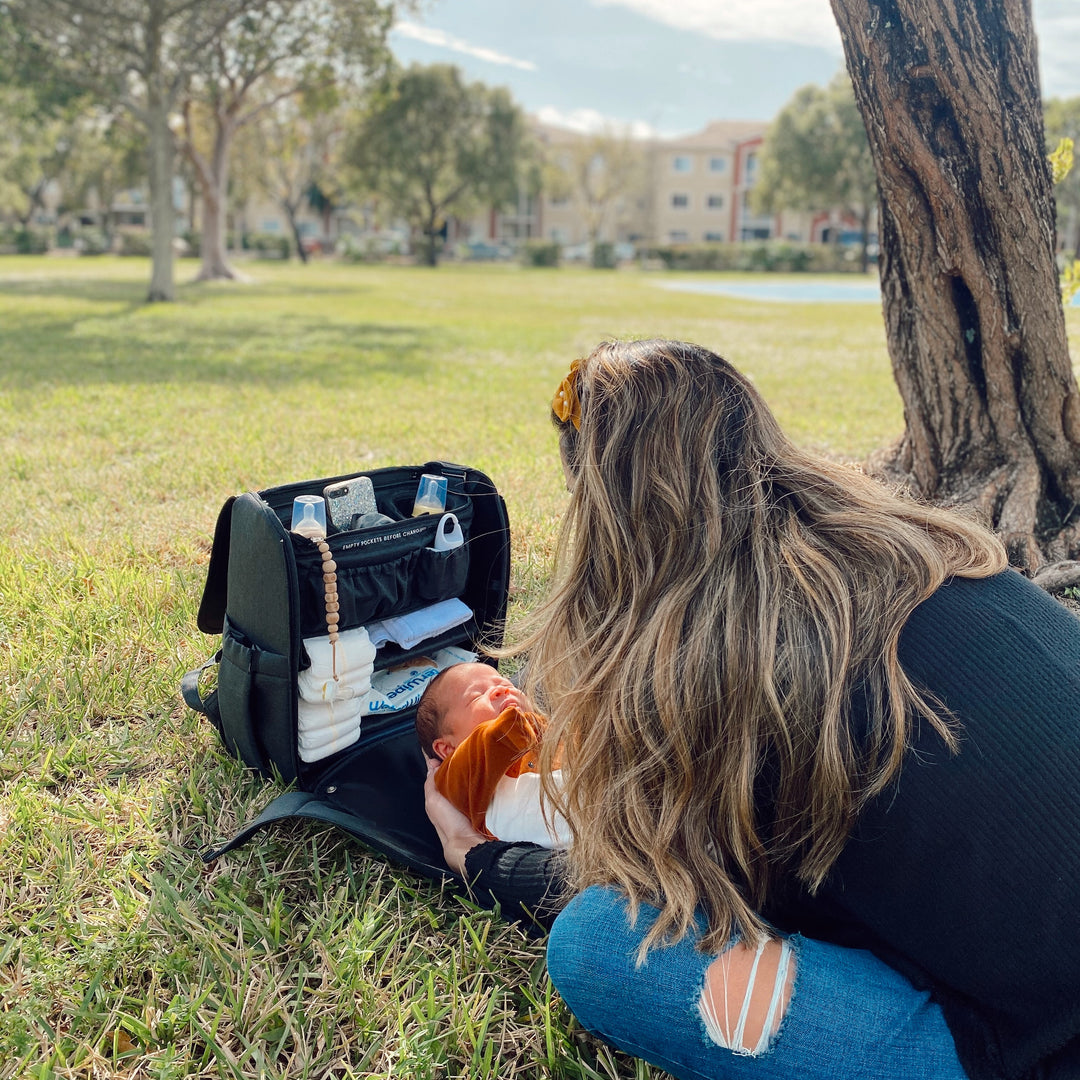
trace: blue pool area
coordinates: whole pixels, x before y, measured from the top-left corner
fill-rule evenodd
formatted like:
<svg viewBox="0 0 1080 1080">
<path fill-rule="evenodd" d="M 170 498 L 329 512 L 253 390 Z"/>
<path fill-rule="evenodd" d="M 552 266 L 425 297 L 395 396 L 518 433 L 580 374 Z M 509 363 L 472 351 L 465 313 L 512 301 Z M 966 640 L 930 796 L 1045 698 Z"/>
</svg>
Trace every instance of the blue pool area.
<svg viewBox="0 0 1080 1080">
<path fill-rule="evenodd" d="M 805 281 L 784 281 L 740 282 L 679 280 L 653 282 L 659 287 L 667 290 L 727 296 L 750 300 L 795 303 L 819 302 L 880 303 L 880 290 L 876 281 L 861 281 L 852 283 Z M 1072 300 L 1070 306 L 1080 307 L 1080 292 Z"/>
<path fill-rule="evenodd" d="M 880 291 L 876 281 L 860 281 L 849 284 L 836 282 L 795 281 L 729 282 L 713 280 L 694 281 L 690 280 L 656 282 L 657 286 L 669 290 L 728 296 L 757 301 L 792 302 L 825 302 L 880 303 Z"/>
</svg>

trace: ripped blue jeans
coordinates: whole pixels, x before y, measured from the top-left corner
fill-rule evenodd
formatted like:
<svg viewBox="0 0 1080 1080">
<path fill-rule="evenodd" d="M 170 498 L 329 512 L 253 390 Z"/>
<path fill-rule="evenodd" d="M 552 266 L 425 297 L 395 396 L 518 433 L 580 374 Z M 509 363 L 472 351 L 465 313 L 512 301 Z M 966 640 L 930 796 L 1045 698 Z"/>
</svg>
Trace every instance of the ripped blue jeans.
<svg viewBox="0 0 1080 1080">
<path fill-rule="evenodd" d="M 642 904 L 636 925 L 631 926 L 626 899 L 615 889 L 592 887 L 575 897 L 556 920 L 548 943 L 548 967 L 553 983 L 582 1025 L 616 1048 L 643 1059 L 684 1080 L 967 1080 L 940 1008 L 902 976 L 870 953 L 792 935 L 783 950 L 777 940 L 763 957 L 736 944 L 717 957 L 698 952 L 693 933 L 673 945 L 651 949 L 643 965 L 636 964 L 637 950 L 658 912 Z M 752 965 L 759 989 L 751 995 L 735 976 L 739 965 L 724 967 L 732 948 L 745 952 L 745 972 Z M 758 1000 L 760 1017 L 748 1020 L 743 1006 L 752 996 Z M 736 984 L 730 998 L 723 993 L 725 974 Z"/>
</svg>

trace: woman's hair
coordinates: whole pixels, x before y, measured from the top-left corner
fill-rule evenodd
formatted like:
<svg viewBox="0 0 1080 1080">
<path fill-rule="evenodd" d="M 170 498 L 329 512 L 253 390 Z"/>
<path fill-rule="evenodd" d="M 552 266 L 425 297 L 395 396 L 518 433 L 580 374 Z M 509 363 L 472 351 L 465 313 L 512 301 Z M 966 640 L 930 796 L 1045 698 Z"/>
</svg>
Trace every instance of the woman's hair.
<svg viewBox="0 0 1080 1080">
<path fill-rule="evenodd" d="M 718 951 L 736 928 L 752 937 L 765 929 L 759 915 L 782 879 L 794 877 L 812 892 L 825 880 L 865 802 L 882 791 L 901 765 L 913 716 L 922 716 L 955 748 L 949 724 L 903 673 L 897 658 L 899 635 L 911 611 L 951 575 L 981 578 L 1006 565 L 1003 547 L 990 532 L 960 516 L 895 495 L 855 468 L 817 458 L 790 443 L 753 385 L 722 358 L 699 346 L 672 341 L 605 342 L 581 363 L 572 383 L 580 401 L 580 426 L 554 418 L 572 486 L 549 597 L 519 629 L 511 651 L 528 653 L 528 691 L 551 716 L 542 751 L 547 776 L 559 747 L 563 786 L 546 792 L 572 825 L 571 886 L 612 883 L 625 889 L 632 903 L 654 901 L 664 908 L 646 944 L 686 932 L 700 904 L 710 921 L 703 948 Z"/>
</svg>

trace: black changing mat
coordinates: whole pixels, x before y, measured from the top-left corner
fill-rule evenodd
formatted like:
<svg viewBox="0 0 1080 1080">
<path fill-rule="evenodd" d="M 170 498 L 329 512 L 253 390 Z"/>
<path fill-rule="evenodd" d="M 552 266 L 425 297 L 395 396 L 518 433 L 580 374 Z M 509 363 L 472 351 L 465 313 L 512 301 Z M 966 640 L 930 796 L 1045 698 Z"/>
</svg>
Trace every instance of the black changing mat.
<svg viewBox="0 0 1080 1080">
<path fill-rule="evenodd" d="M 314 791 L 290 791 L 274 799 L 260 815 L 224 845 L 203 853 L 203 859 L 208 862 L 242 845 L 264 827 L 289 818 L 307 818 L 338 826 L 389 859 L 427 877 L 452 877 L 443 857 L 440 840 L 425 811 L 423 787 L 428 769 L 412 723 L 398 730 L 382 733 L 377 740 L 359 746 L 321 779 Z"/>
</svg>

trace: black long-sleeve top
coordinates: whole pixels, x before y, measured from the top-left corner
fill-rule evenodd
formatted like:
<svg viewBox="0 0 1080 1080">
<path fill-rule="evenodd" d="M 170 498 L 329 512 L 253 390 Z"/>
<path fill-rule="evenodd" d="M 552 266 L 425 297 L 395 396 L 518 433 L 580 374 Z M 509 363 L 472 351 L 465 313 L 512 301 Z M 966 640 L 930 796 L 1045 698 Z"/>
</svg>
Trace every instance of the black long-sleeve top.
<svg viewBox="0 0 1080 1080">
<path fill-rule="evenodd" d="M 964 1067 L 973 1080 L 1080 1080 L 1080 620 L 1019 574 L 1009 571 L 984 580 L 952 579 L 915 610 L 900 636 L 899 659 L 908 676 L 947 706 L 960 725 L 961 750 L 953 756 L 929 724 L 917 724 L 902 769 L 891 787 L 864 811 L 827 881 L 815 898 L 803 895 L 766 914 L 782 927 L 854 947 L 868 947 L 940 1001 Z M 561 903 L 559 855 L 526 845 L 484 844 L 471 851 L 465 865 L 477 893 L 502 902 L 505 912 L 527 912 L 542 925 L 550 925 Z"/>
</svg>

